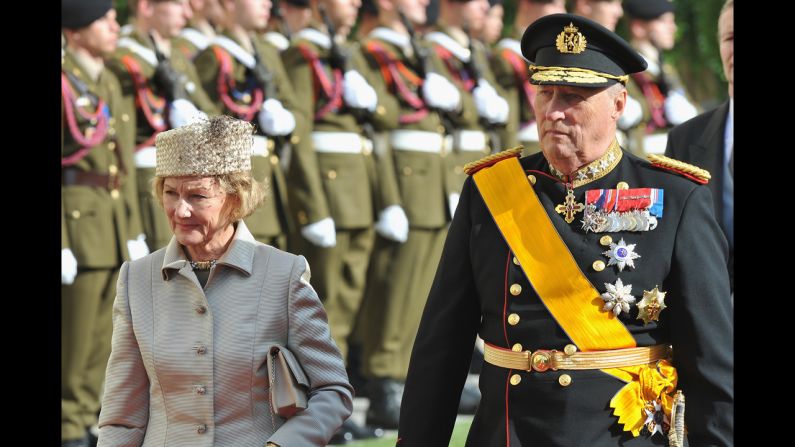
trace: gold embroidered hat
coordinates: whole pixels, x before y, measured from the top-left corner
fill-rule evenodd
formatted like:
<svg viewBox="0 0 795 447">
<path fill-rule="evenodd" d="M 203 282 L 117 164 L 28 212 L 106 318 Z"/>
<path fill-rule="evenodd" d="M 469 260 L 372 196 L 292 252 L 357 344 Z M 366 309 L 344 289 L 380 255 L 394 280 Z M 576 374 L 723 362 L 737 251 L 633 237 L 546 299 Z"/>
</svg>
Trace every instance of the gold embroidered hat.
<svg viewBox="0 0 795 447">
<path fill-rule="evenodd" d="M 619 82 L 625 85 L 629 74 L 644 71 L 647 67 L 647 63 L 629 44 L 616 34 L 597 23 L 584 17 L 571 14 L 553 14 L 541 18 L 531 24 L 524 32 L 521 43 L 522 53 L 527 60 L 532 61 L 530 67 L 530 84 L 567 85 L 579 87 L 606 87 Z"/>
<path fill-rule="evenodd" d="M 156 139 L 156 177 L 187 176 L 205 176 L 247 171 L 251 170 L 251 159 L 254 128 L 250 123 L 224 115 L 220 115 L 197 121 L 193 123 L 160 133 Z"/>
</svg>

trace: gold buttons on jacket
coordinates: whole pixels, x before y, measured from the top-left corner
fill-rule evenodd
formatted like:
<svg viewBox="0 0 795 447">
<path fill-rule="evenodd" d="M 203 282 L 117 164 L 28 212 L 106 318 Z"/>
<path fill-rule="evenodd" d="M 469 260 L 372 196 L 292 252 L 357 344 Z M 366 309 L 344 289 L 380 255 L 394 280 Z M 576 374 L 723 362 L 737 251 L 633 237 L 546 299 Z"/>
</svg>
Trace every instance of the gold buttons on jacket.
<svg viewBox="0 0 795 447">
<path fill-rule="evenodd" d="M 444 126 L 440 125 L 437 128 L 438 133 L 444 134 L 445 133 L 445 129 Z"/>
<path fill-rule="evenodd" d="M 110 191 L 110 195 L 112 199 L 118 199 L 120 194 L 118 190 L 116 189 L 114 189 Z"/>
<path fill-rule="evenodd" d="M 518 266 L 519 264 L 520 266 L 518 259 L 514 256 L 512 261 L 513 261 L 514 264 Z"/>
<path fill-rule="evenodd" d="M 508 316 L 508 323 L 513 326 L 519 323 L 520 319 L 519 315 L 515 313 L 513 313 Z"/>
<path fill-rule="evenodd" d="M 511 385 L 518 385 L 521 381 L 522 380 L 520 375 L 518 374 L 514 374 L 510 377 L 510 381 Z"/>
<path fill-rule="evenodd" d="M 376 109 L 376 114 L 381 115 L 379 116 L 385 115 L 386 111 L 385 107 L 382 105 L 378 105 Z"/>
<path fill-rule="evenodd" d="M 403 167 L 402 171 L 404 175 L 408 176 L 412 175 L 413 170 L 412 169 L 410 166 L 406 166 L 404 167 Z"/>
<path fill-rule="evenodd" d="M 570 385 L 572 380 L 570 375 L 566 374 L 562 374 L 559 378 L 558 381 L 561 386 L 565 387 Z"/>
<path fill-rule="evenodd" d="M 109 174 L 114 175 L 118 173 L 118 167 L 115 165 L 111 164 L 108 168 Z"/>
<path fill-rule="evenodd" d="M 244 93 L 241 98 L 242 102 L 243 102 L 246 104 L 247 104 L 251 103 L 252 99 L 251 95 L 248 93 Z"/>
<path fill-rule="evenodd" d="M 510 291 L 511 295 L 516 296 L 517 296 L 521 293 L 522 289 L 521 285 L 519 284 L 512 284 L 510 287 Z"/>
<path fill-rule="evenodd" d="M 297 135 L 292 135 L 290 139 L 290 143 L 294 145 L 299 143 L 300 141 L 300 137 Z"/>
<path fill-rule="evenodd" d="M 605 268 L 605 264 L 602 260 L 598 260 L 593 262 L 592 266 L 595 271 L 600 272 L 604 270 Z"/>
<path fill-rule="evenodd" d="M 269 152 L 274 150 L 275 144 L 274 140 L 270 139 L 267 139 L 267 143 L 266 145 Z"/>
<path fill-rule="evenodd" d="M 275 155 L 270 155 L 269 159 L 271 164 L 273 165 L 277 165 L 279 161 L 279 160 L 278 156 L 274 154 Z"/>
<path fill-rule="evenodd" d="M 537 180 L 535 176 L 532 174 L 530 174 L 526 176 L 532 185 L 535 185 Z"/>
<path fill-rule="evenodd" d="M 522 352 L 523 350 L 523 346 L 519 343 L 517 343 L 513 345 L 511 349 L 515 352 Z"/>
<path fill-rule="evenodd" d="M 331 180 L 333 180 L 337 178 L 337 172 L 334 170 L 329 170 L 327 174 L 327 177 Z"/>
<path fill-rule="evenodd" d="M 604 246 L 609 246 L 613 241 L 611 236 L 607 235 L 600 237 L 600 244 Z"/>
<path fill-rule="evenodd" d="M 73 212 L 72 210 L 71 217 L 74 219 L 79 219 L 81 216 L 81 214 L 79 210 L 74 210 Z"/>
<path fill-rule="evenodd" d="M 571 355 L 577 352 L 577 348 L 575 345 L 571 344 L 567 344 L 564 348 L 564 353 L 567 355 Z"/>
<path fill-rule="evenodd" d="M 297 214 L 297 218 L 299 222 L 299 224 L 304 225 L 308 224 L 308 217 L 306 212 L 304 211 L 299 211 Z"/>
<path fill-rule="evenodd" d="M 123 122 L 125 122 L 129 121 L 130 117 L 128 114 L 124 113 L 123 113 L 121 118 Z"/>
<path fill-rule="evenodd" d="M 108 149 L 110 150 L 114 150 L 116 147 L 116 143 L 112 141 L 108 143 Z"/>
<path fill-rule="evenodd" d="M 627 182 L 622 181 L 617 184 L 616 188 L 620 190 L 625 190 L 629 189 L 629 186 Z"/>
</svg>

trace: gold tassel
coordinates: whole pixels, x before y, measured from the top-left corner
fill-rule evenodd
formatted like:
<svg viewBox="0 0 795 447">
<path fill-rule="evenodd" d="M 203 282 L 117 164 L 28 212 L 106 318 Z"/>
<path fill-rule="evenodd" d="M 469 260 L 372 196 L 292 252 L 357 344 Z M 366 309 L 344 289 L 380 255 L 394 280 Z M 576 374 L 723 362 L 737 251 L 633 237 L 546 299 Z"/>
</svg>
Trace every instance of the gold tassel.
<svg viewBox="0 0 795 447">
<path fill-rule="evenodd" d="M 672 407 L 670 425 L 668 436 L 669 436 L 669 443 L 670 447 L 683 447 L 684 443 L 684 436 L 685 422 L 684 418 L 685 412 L 685 397 L 681 390 L 677 390 Z"/>
</svg>

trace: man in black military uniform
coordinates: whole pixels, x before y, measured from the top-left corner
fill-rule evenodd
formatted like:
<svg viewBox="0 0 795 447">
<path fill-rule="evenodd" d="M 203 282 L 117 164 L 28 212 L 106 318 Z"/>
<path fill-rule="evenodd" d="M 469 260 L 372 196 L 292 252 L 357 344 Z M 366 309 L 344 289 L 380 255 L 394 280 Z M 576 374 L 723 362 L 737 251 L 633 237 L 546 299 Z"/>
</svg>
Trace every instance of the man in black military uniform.
<svg viewBox="0 0 795 447">
<path fill-rule="evenodd" d="M 626 75 L 646 69 L 646 63 L 624 40 L 591 20 L 568 14 L 555 14 L 540 19 L 527 28 L 522 39 L 522 53 L 533 62 L 530 81 L 539 87 L 535 102 L 542 152 L 519 160 L 516 148 L 466 166 L 468 174 L 413 349 L 402 405 L 398 445 L 447 445 L 454 423 L 458 397 L 466 377 L 472 343 L 477 333 L 486 341 L 485 360 L 480 378 L 482 401 L 471 427 L 467 445 L 605 446 L 610 445 L 729 445 L 733 443 L 733 330 L 726 263 L 728 248 L 715 217 L 704 170 L 663 157 L 650 157 L 651 163 L 623 151 L 615 141 L 615 125 L 626 104 Z"/>
</svg>

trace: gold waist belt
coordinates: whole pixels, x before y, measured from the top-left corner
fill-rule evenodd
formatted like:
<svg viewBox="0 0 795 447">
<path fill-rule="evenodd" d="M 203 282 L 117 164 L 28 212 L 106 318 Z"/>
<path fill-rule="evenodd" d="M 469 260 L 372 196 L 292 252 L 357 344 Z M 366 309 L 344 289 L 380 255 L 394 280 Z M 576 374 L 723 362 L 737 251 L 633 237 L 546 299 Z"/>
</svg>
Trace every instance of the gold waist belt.
<svg viewBox="0 0 795 447">
<path fill-rule="evenodd" d="M 670 358 L 672 353 L 670 345 L 659 345 L 648 347 L 642 347 L 586 352 L 575 352 L 571 354 L 555 350 L 514 351 L 485 343 L 484 360 L 493 365 L 509 369 L 543 372 L 549 370 L 584 370 L 618 368 L 639 365 L 644 365 Z"/>
</svg>

